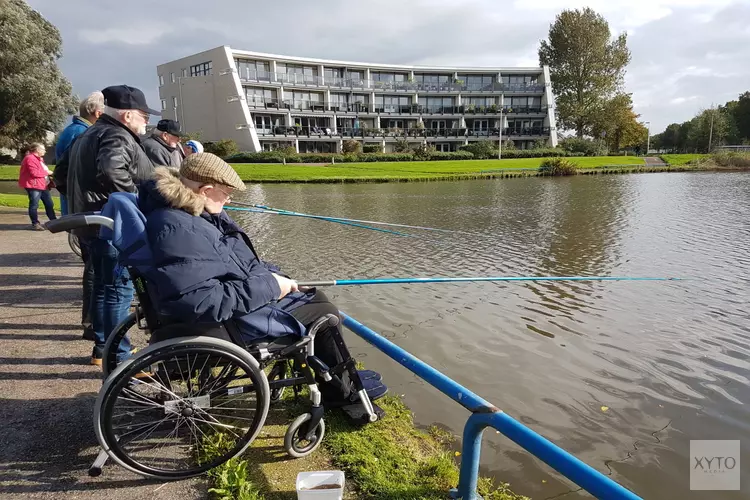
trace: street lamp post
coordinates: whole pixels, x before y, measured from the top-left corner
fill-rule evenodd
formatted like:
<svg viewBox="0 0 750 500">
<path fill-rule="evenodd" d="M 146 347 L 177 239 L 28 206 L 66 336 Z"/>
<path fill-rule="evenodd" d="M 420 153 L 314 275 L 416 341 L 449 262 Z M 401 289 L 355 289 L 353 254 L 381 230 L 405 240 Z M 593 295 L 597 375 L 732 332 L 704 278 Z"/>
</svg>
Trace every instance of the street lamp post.
<svg viewBox="0 0 750 500">
<path fill-rule="evenodd" d="M 498 155 L 498 159 L 501 160 L 502 158 L 502 142 L 503 124 L 504 126 L 503 119 L 503 104 L 501 104 L 500 107 L 500 113 L 499 134 Z M 501 103 L 503 102 L 502 95 L 501 97 Z"/>
<path fill-rule="evenodd" d="M 646 155 L 650 154 L 649 153 L 650 147 L 650 121 L 646 121 L 645 124 L 647 124 L 647 144 Z"/>
</svg>

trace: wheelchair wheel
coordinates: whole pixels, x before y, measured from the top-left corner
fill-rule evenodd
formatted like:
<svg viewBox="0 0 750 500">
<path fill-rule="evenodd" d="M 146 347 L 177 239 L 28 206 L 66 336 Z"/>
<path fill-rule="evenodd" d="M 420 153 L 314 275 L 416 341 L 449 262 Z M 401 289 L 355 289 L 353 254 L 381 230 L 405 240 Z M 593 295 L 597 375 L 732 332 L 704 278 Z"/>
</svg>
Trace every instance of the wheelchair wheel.
<svg viewBox="0 0 750 500">
<path fill-rule="evenodd" d="M 255 359 L 240 347 L 222 340 L 204 337 L 187 337 L 154 344 L 118 366 L 107 379 L 98 396 L 94 411 L 95 432 L 100 445 L 120 465 L 143 476 L 169 480 L 183 479 L 201 474 L 242 453 L 256 437 L 266 419 L 270 403 L 268 381 Z"/>
<path fill-rule="evenodd" d="M 80 247 L 80 243 L 77 237 L 72 232 L 68 232 L 68 242 L 71 249 L 78 257 L 82 257 L 81 249 Z"/>
<path fill-rule="evenodd" d="M 309 412 L 296 418 L 288 428 L 284 438 L 284 445 L 285 449 L 290 456 L 294 458 L 301 458 L 307 456 L 319 447 L 325 434 L 325 422 L 321 419 L 315 431 L 314 437 L 310 440 L 305 439 L 303 434 L 307 433 L 307 425 L 303 425 L 313 417 Z"/>
<path fill-rule="evenodd" d="M 118 348 L 123 338 L 127 335 L 130 340 L 131 352 L 136 352 L 144 349 L 149 346 L 148 332 L 139 328 L 137 324 L 137 318 L 135 313 L 131 312 L 120 324 L 118 324 L 108 338 L 103 351 L 102 367 L 105 378 L 117 368 L 117 356 Z"/>
</svg>

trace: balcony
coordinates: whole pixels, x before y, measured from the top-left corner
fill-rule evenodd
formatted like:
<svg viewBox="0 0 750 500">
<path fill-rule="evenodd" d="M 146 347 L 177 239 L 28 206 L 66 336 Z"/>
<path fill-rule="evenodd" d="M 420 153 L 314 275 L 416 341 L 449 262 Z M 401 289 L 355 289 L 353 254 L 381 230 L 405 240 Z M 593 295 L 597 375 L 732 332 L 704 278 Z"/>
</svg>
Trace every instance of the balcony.
<svg viewBox="0 0 750 500">
<path fill-rule="evenodd" d="M 390 128 L 340 128 L 336 131 L 328 127 L 312 126 L 288 126 L 284 125 L 270 128 L 256 128 L 257 135 L 264 136 L 304 138 L 308 137 L 317 138 L 335 137 L 352 138 L 475 138 L 499 137 L 499 128 L 480 129 L 456 128 L 410 128 L 406 129 Z M 550 127 L 505 127 L 503 131 L 503 137 L 542 137 L 550 135 Z"/>
<path fill-rule="evenodd" d="M 384 115 L 497 115 L 501 112 L 506 115 L 519 114 L 546 114 L 549 106 L 499 106 L 495 105 L 481 106 L 470 104 L 458 106 L 426 106 L 417 104 L 401 105 L 372 104 L 359 102 L 351 103 L 296 100 L 281 100 L 269 98 L 252 97 L 247 100 L 248 107 L 254 110 L 260 109 L 271 110 L 292 110 L 310 112 L 326 112 L 364 114 L 370 113 Z"/>
<path fill-rule="evenodd" d="M 244 82 L 275 83 L 292 86 L 315 87 L 330 87 L 330 88 L 383 91 L 438 93 L 455 93 L 459 92 L 472 93 L 490 92 L 495 93 L 540 93 L 544 91 L 545 85 L 540 83 L 516 84 L 508 84 L 500 82 L 494 82 L 484 85 L 462 83 L 461 81 L 436 84 L 432 83 L 421 83 L 410 81 L 395 81 L 391 82 L 334 77 L 325 78 L 320 76 L 291 73 L 275 73 L 264 71 L 246 71 L 239 75 L 240 80 Z"/>
</svg>

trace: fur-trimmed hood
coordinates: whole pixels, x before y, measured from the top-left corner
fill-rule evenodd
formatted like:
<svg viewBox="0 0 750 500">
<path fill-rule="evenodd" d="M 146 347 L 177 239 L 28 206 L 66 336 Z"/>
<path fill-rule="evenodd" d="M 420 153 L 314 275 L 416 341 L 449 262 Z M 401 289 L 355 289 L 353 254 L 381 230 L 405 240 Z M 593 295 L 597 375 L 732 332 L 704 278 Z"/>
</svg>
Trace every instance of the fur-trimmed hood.
<svg viewBox="0 0 750 500">
<path fill-rule="evenodd" d="M 199 216 L 204 210 L 205 204 L 203 198 L 184 185 L 180 180 L 179 171 L 166 167 L 160 167 L 155 170 L 153 178 L 141 187 L 139 199 L 139 208 L 146 215 L 154 210 L 167 207 L 182 210 L 194 216 Z"/>
</svg>

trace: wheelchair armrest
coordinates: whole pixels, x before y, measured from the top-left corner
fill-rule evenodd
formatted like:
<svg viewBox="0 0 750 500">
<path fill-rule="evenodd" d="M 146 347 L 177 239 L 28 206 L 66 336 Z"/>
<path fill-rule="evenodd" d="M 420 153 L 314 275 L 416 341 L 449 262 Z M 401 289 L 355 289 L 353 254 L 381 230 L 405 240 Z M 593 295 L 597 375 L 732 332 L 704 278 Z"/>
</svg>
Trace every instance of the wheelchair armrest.
<svg viewBox="0 0 750 500">
<path fill-rule="evenodd" d="M 114 223 L 112 219 L 99 215 L 99 212 L 92 212 L 90 213 L 83 213 L 64 216 L 46 223 L 45 226 L 50 232 L 55 233 L 86 227 L 97 226 L 103 226 L 112 229 Z"/>
</svg>

